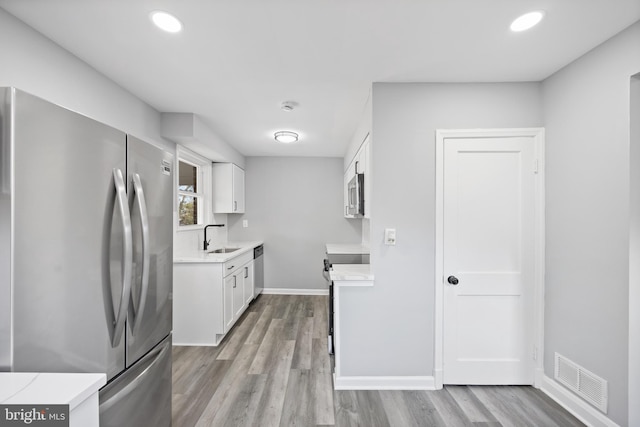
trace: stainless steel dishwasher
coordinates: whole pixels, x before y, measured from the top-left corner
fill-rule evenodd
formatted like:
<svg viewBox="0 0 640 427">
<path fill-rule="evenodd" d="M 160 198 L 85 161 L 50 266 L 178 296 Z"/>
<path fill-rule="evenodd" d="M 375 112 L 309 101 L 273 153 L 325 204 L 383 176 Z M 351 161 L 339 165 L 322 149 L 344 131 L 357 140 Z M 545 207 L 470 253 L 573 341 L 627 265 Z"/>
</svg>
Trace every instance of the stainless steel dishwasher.
<svg viewBox="0 0 640 427">
<path fill-rule="evenodd" d="M 263 291 L 264 285 L 264 268 L 263 245 L 254 248 L 254 296 L 257 297 Z"/>
</svg>

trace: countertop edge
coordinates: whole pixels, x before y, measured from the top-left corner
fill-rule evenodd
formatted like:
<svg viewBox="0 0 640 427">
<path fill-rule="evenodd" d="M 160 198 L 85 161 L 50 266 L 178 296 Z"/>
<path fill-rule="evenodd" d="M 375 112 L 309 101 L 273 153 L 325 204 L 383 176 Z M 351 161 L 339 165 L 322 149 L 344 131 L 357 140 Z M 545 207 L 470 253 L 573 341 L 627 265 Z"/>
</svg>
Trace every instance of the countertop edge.
<svg viewBox="0 0 640 427">
<path fill-rule="evenodd" d="M 223 246 L 226 247 L 240 247 L 239 250 L 225 254 L 210 254 L 204 251 L 200 251 L 196 253 L 174 257 L 173 262 L 175 264 L 204 263 L 223 263 L 242 255 L 252 250 L 256 247 L 265 244 L 261 239 L 256 241 L 236 242 L 229 242 Z M 210 249 L 213 250 L 221 246 L 214 246 Z"/>
<path fill-rule="evenodd" d="M 333 281 L 335 286 L 373 286 L 374 282 L 374 276 L 371 272 L 369 264 L 334 264 L 331 271 L 329 272 L 331 280 Z"/>
<path fill-rule="evenodd" d="M 374 287 L 374 279 L 362 279 L 350 278 L 346 278 L 342 280 L 335 280 L 333 285 L 339 288 L 346 287 Z"/>
<path fill-rule="evenodd" d="M 14 383 L 12 392 L 4 393 L 12 393 L 3 399 L 2 404 L 68 404 L 70 411 L 74 409 L 106 384 L 106 374 L 101 373 L 8 373 L 0 373 L 0 377 L 5 376 L 13 376 L 21 381 Z"/>
<path fill-rule="evenodd" d="M 370 248 L 361 244 L 352 244 L 330 243 L 326 243 L 325 246 L 326 253 L 329 255 L 345 255 L 370 254 Z"/>
</svg>

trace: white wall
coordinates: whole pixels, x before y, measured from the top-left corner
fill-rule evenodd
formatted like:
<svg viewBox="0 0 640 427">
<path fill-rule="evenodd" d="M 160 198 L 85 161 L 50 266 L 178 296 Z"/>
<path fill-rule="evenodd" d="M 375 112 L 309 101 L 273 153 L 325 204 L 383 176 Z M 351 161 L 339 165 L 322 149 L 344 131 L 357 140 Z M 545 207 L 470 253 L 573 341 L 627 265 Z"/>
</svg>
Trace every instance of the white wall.
<svg viewBox="0 0 640 427">
<path fill-rule="evenodd" d="M 174 235 L 174 259 L 184 256 L 191 256 L 203 250 L 204 232 L 204 227 L 206 224 L 196 229 L 183 230 L 177 229 Z M 207 224 L 224 224 L 224 227 L 210 227 L 207 231 L 207 240 L 209 240 L 210 250 L 217 247 L 226 246 L 228 239 L 228 232 L 227 228 L 228 214 L 211 214 Z"/>
<path fill-rule="evenodd" d="M 629 402 L 640 402 L 640 73 L 630 79 L 630 118 L 631 122 L 630 159 L 630 247 L 629 260 L 630 264 L 629 293 Z M 640 425 L 640 405 L 629 404 L 629 426 Z"/>
<path fill-rule="evenodd" d="M 371 132 L 372 120 L 372 105 L 371 92 L 363 108 L 360 120 L 345 152 L 343 170 L 346 172 L 351 162 L 363 143 L 368 134 Z"/>
<path fill-rule="evenodd" d="M 162 136 L 168 125 L 163 126 L 163 115 L 79 59 L 0 8 L 0 51 L 2 55 L 2 65 L 0 69 L 0 86 L 12 86 L 73 110 L 133 135 L 175 154 L 175 144 Z M 191 145 L 202 148 L 203 154 L 221 161 L 231 161 L 244 166 L 244 157 L 204 125 L 192 114 L 186 114 L 191 120 L 191 136 L 183 141 L 187 146 Z M 201 229 L 176 234 L 175 245 L 178 254 L 201 247 L 203 233 Z M 211 231 L 216 240 L 226 240 L 226 229 Z M 219 221 L 226 222 L 226 217 L 215 217 Z"/>
<path fill-rule="evenodd" d="M 265 240 L 265 288 L 296 289 L 327 289 L 327 284 L 321 274 L 326 243 L 356 243 L 361 241 L 361 220 L 348 220 L 343 217 L 343 158 L 259 157 L 247 157 L 245 174 L 246 190 L 246 214 L 228 214 L 228 237 L 230 241 L 243 240 Z M 242 228 L 242 220 L 248 220 L 249 228 Z"/>
<path fill-rule="evenodd" d="M 161 118 L 161 128 L 163 136 L 205 157 L 214 162 L 231 162 L 242 168 L 245 168 L 245 159 L 243 155 L 221 138 L 212 130 L 206 126 L 198 116 L 192 113 L 162 113 Z"/>
<path fill-rule="evenodd" d="M 545 375 L 553 377 L 553 352 L 558 352 L 607 380 L 609 384 L 609 417 L 621 426 L 628 425 L 629 249 L 629 205 L 630 77 L 640 71 L 640 22 L 553 75 L 543 82 L 543 106 L 546 131 L 546 224 Z"/>
<path fill-rule="evenodd" d="M 372 288 L 350 289 L 341 296 L 341 302 L 355 308 L 349 315 L 353 320 L 345 340 L 352 340 L 354 351 L 343 359 L 342 372 L 345 376 L 432 376 L 434 363 L 434 324 L 435 154 L 435 130 L 442 128 L 538 127 L 542 125 L 540 85 L 536 83 L 506 84 L 475 84 L 375 83 L 373 87 L 372 154 L 373 172 L 371 233 L 369 237 L 375 283 Z M 397 230 L 397 246 L 383 246 L 383 229 L 394 226 Z"/>
<path fill-rule="evenodd" d="M 173 152 L 175 145 L 164 140 L 160 135 L 160 114 L 155 110 L 82 61 L 32 29 L 0 8 L 0 52 L 2 52 L 2 65 L 0 69 L 0 86 L 12 86 L 73 110 L 138 137 Z"/>
</svg>

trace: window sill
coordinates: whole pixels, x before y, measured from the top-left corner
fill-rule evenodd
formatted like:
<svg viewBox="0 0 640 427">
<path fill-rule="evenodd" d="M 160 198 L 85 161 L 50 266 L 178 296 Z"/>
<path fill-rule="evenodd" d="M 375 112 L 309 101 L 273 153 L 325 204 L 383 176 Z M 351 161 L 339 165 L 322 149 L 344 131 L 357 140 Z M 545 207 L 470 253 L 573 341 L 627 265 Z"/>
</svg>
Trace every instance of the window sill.
<svg viewBox="0 0 640 427">
<path fill-rule="evenodd" d="M 177 232 L 190 231 L 198 231 L 203 229 L 204 225 L 200 225 L 202 224 L 198 225 L 192 225 L 182 226 L 178 226 L 176 230 Z"/>
</svg>

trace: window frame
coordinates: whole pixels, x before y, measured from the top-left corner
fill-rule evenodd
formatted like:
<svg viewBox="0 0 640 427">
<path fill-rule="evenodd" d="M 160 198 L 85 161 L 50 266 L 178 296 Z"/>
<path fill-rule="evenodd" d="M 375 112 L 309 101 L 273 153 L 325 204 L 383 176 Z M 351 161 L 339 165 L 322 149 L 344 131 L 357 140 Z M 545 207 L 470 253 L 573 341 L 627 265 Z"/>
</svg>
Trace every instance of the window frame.
<svg viewBox="0 0 640 427">
<path fill-rule="evenodd" d="M 177 170 L 174 187 L 176 192 L 175 202 L 176 204 L 176 211 L 175 228 L 177 232 L 184 231 L 198 230 L 211 221 L 212 209 L 212 199 L 211 195 L 212 177 L 211 178 L 212 170 L 211 161 L 177 144 L 176 150 L 177 158 Z M 191 197 L 195 197 L 198 201 L 198 223 L 190 225 L 180 225 L 179 202 L 179 196 L 186 195 Z M 196 167 L 196 184 L 197 192 L 181 191 L 179 188 L 180 162 Z"/>
</svg>

